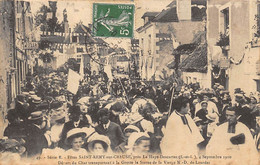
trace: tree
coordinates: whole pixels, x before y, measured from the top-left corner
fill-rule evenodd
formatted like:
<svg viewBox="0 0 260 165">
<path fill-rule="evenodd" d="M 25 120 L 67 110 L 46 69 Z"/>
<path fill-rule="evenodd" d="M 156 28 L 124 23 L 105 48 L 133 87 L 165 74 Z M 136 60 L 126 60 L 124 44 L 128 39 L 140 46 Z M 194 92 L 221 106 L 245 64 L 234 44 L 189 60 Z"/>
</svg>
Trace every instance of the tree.
<svg viewBox="0 0 260 165">
<path fill-rule="evenodd" d="M 64 32 L 64 29 L 63 22 L 59 23 L 59 22 L 56 16 L 57 6 L 57 2 L 53 1 L 51 2 L 49 2 L 49 7 L 45 5 L 41 6 L 39 10 L 37 11 L 34 20 L 35 18 L 35 24 L 36 26 L 40 26 L 40 30 L 43 31 L 48 31 L 52 33 L 52 34 L 55 32 Z"/>
</svg>

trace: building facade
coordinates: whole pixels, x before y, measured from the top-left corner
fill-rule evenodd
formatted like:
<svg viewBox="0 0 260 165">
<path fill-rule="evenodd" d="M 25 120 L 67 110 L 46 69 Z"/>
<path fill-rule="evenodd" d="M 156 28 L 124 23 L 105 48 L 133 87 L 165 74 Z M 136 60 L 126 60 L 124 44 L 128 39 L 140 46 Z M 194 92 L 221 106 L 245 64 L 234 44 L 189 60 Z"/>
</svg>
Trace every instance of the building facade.
<svg viewBox="0 0 260 165">
<path fill-rule="evenodd" d="M 155 12 L 148 12 L 143 15 L 144 25 L 137 29 L 140 45 L 140 54 L 139 52 L 140 60 L 140 70 L 141 78 L 149 81 L 152 80 L 161 81 L 162 71 L 167 71 L 169 75 L 174 71 L 166 66 L 175 59 L 173 52 L 179 45 L 191 43 L 196 33 L 204 30 L 203 21 L 203 17 L 206 10 L 205 9 L 206 1 L 186 0 L 175 0 L 159 13 Z"/>
<path fill-rule="evenodd" d="M 259 54 L 260 52 L 258 39 L 259 37 L 259 21 L 257 24 L 257 17 L 260 13 L 260 1 L 256 0 L 210 0 L 208 3 L 207 21 L 208 23 L 207 27 L 208 31 L 207 35 L 208 43 L 208 53 L 209 71 L 212 77 L 212 84 L 219 83 L 233 93 L 235 88 L 240 88 L 247 92 L 252 92 L 259 91 L 260 76 L 259 75 Z"/>
</svg>

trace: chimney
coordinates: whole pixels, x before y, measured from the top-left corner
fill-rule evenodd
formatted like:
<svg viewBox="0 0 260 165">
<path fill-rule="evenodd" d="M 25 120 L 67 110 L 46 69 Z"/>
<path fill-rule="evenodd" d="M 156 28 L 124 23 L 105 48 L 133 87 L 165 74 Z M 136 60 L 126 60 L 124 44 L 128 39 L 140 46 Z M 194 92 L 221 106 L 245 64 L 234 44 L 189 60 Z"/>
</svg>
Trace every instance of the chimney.
<svg viewBox="0 0 260 165">
<path fill-rule="evenodd" d="M 187 20 L 191 20 L 191 0 L 178 0 L 176 1 L 177 11 L 178 18 L 180 21 Z"/>
</svg>

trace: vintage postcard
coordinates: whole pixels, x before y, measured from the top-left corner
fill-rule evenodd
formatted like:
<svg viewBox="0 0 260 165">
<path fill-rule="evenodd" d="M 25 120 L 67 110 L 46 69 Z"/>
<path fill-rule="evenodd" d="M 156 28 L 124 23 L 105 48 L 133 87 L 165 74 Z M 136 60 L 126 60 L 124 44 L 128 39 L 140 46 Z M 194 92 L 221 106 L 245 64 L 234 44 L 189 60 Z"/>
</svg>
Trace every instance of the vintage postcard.
<svg viewBox="0 0 260 165">
<path fill-rule="evenodd" d="M 222 165 L 260 165 L 260 12 L 260 0 L 254 0 L 0 0 L 0 144 L 0 164 L 37 164 L 76 165 Z"/>
</svg>

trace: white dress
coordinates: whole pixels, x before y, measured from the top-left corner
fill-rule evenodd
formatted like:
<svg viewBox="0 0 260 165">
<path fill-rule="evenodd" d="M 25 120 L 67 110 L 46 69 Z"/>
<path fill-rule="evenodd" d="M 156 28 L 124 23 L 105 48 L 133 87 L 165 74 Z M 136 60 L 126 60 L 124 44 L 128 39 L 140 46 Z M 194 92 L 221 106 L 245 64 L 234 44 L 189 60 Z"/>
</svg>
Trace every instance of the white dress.
<svg viewBox="0 0 260 165">
<path fill-rule="evenodd" d="M 233 165 L 234 164 L 243 164 L 243 162 L 246 164 L 258 164 L 256 163 L 259 157 L 257 156 L 257 152 L 252 135 L 247 126 L 239 122 L 237 124 L 235 129 L 235 133 L 228 133 L 228 122 L 226 122 L 216 128 L 207 146 L 206 151 L 207 155 L 227 155 L 232 156 L 231 160 L 222 160 L 226 163 L 228 163 L 228 161 L 231 161 Z M 243 144 L 235 145 L 231 143 L 230 138 L 237 135 L 241 134 L 242 132 L 245 136 L 245 143 Z"/>
<path fill-rule="evenodd" d="M 197 145 L 198 144 L 204 140 L 200 133 L 198 128 L 195 124 L 191 117 L 189 115 L 185 115 L 186 118 L 188 122 L 188 124 L 184 124 L 182 119 L 179 113 L 175 111 L 174 111 L 169 118 L 166 124 L 165 133 L 161 143 L 161 150 L 163 155 L 193 155 L 197 155 L 198 154 L 198 150 Z"/>
</svg>

